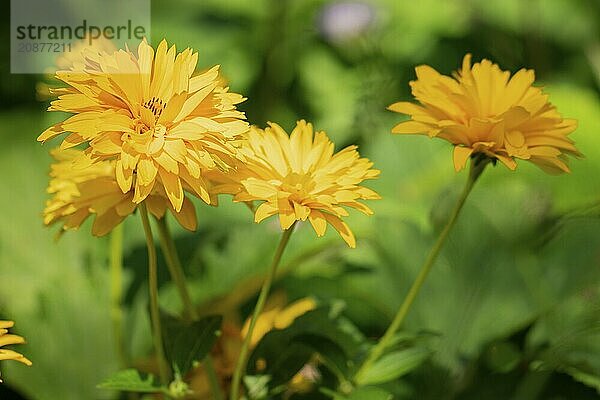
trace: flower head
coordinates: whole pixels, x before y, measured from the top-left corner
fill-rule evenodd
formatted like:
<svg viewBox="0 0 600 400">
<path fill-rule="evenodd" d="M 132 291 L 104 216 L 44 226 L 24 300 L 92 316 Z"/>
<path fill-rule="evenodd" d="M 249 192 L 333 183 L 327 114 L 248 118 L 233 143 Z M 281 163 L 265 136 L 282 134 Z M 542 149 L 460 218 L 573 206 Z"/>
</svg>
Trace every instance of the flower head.
<svg viewBox="0 0 600 400">
<path fill-rule="evenodd" d="M 133 203 L 141 202 L 157 189 L 164 191 L 174 209 L 179 213 L 184 203 L 184 186 L 192 187 L 207 204 L 211 199 L 203 172 L 213 169 L 228 169 L 236 154 L 235 149 L 229 142 L 247 129 L 243 113 L 235 110 L 235 105 L 245 99 L 240 95 L 228 92 L 228 88 L 222 86 L 217 66 L 203 73 L 194 76 L 198 55 L 188 48 L 177 55 L 175 46 L 169 47 L 164 39 L 155 51 L 144 39 L 140 44 L 136 55 L 127 49 L 109 53 L 102 51 L 87 51 L 84 63 L 79 62 L 70 70 L 57 72 L 56 77 L 69 86 L 53 91 L 60 96 L 51 103 L 49 110 L 74 113 L 70 118 L 49 128 L 39 136 L 38 140 L 43 142 L 67 132 L 71 132 L 60 145 L 63 150 L 86 143 L 90 145 L 80 159 L 81 163 L 115 160 L 116 181 L 123 194 L 133 190 Z"/>
<path fill-rule="evenodd" d="M 91 215 L 95 215 L 91 233 L 97 236 L 105 235 L 121 222 L 136 209 L 137 205 L 133 200 L 134 195 L 132 191 L 123 194 L 115 178 L 115 161 L 88 162 L 88 166 L 82 167 L 82 160 L 76 167 L 73 161 L 82 159 L 82 151 L 74 149 L 61 150 L 57 149 L 52 152 L 57 162 L 51 165 L 51 179 L 47 191 L 54 196 L 47 201 L 44 213 L 44 224 L 49 225 L 61 222 L 64 230 L 77 228 Z M 157 185 L 152 192 L 148 194 L 146 201 L 149 212 L 159 218 L 164 216 L 166 209 L 170 210 L 183 227 L 193 231 L 196 227 L 196 216 L 194 207 L 189 199 L 184 198 L 181 209 L 177 212 L 168 199 L 161 186 Z M 194 193 L 192 188 L 185 188 Z"/>
<path fill-rule="evenodd" d="M 355 146 L 350 146 L 334 154 L 334 145 L 324 132 L 313 132 L 313 125 L 304 121 L 299 121 L 290 136 L 279 125 L 272 123 L 265 129 L 251 128 L 247 135 L 247 140 L 240 150 L 244 156 L 245 160 L 236 173 L 225 175 L 225 180 L 214 187 L 217 192 L 235 194 L 234 200 L 246 202 L 261 201 L 255 212 L 255 223 L 273 215 L 278 215 L 281 227 L 284 231 L 290 228 L 294 222 L 309 220 L 318 236 L 324 235 L 328 223 L 338 231 L 349 246 L 355 247 L 355 237 L 342 218 L 349 214 L 344 207 L 354 208 L 368 215 L 372 214 L 372 210 L 358 200 L 381 198 L 374 191 L 360 185 L 363 180 L 377 178 L 379 171 L 371 168 L 373 164 L 367 158 L 360 158 Z"/>
<path fill-rule="evenodd" d="M 21 354 L 12 350 L 6 349 L 1 348 L 7 345 L 21 344 L 25 343 L 25 339 L 20 336 L 8 333 L 8 328 L 12 328 L 14 325 L 14 321 L 8 321 L 0 320 L 0 360 L 14 360 L 22 363 L 28 366 L 32 365 L 31 361 Z"/>
<path fill-rule="evenodd" d="M 400 123 L 393 128 L 392 133 L 419 134 L 445 139 L 454 145 L 454 166 L 457 171 L 462 169 L 471 155 L 481 153 L 498 160 L 513 171 L 517 165 L 515 159 L 529 160 L 547 172 L 552 173 L 569 172 L 566 155 L 581 156 L 568 135 L 576 129 L 577 123 L 572 119 L 563 119 L 541 88 L 532 86 L 535 77 L 533 70 L 522 69 L 511 77 L 509 72 L 500 70 L 498 66 L 485 59 L 471 66 L 471 54 L 464 56 L 462 68 L 452 77 L 442 75 L 426 64 L 416 68 L 417 80 L 410 82 L 413 94 L 421 105 L 405 102 L 400 102 L 390 105 L 389 110 L 409 115 L 411 120 Z"/>
</svg>

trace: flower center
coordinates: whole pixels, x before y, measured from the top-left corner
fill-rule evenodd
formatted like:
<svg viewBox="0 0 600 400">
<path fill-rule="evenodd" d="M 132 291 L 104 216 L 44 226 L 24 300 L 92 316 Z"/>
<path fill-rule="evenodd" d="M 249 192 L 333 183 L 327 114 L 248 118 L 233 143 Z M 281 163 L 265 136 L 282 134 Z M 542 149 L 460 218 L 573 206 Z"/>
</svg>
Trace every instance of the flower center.
<svg viewBox="0 0 600 400">
<path fill-rule="evenodd" d="M 315 186 L 313 180 L 309 174 L 304 174 L 292 173 L 285 177 L 281 185 L 281 189 L 291 194 L 290 199 L 300 202 L 303 198 L 307 197 L 309 193 Z"/>
<path fill-rule="evenodd" d="M 135 133 L 126 133 L 122 136 L 122 140 L 130 146 L 136 151 L 140 153 L 154 153 L 160 149 L 164 143 L 164 138 L 167 132 L 167 130 L 165 126 L 161 124 L 157 124 L 152 127 L 148 127 L 144 121 L 138 120 L 135 126 Z"/>
<path fill-rule="evenodd" d="M 152 98 L 148 100 L 144 103 L 141 105 L 145 108 L 151 111 L 155 118 L 155 120 L 158 120 L 163 111 L 166 107 L 167 103 L 161 99 L 156 97 L 152 97 Z"/>
</svg>

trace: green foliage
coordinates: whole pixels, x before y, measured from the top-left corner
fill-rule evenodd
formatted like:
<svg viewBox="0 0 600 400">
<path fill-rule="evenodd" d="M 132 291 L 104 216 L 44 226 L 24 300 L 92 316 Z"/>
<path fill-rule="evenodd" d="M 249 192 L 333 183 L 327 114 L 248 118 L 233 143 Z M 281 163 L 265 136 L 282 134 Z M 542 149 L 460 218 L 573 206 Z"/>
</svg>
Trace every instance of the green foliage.
<svg viewBox="0 0 600 400">
<path fill-rule="evenodd" d="M 108 378 L 98 385 L 99 388 L 131 392 L 148 393 L 163 393 L 168 392 L 166 388 L 156 383 L 153 375 L 148 375 L 144 377 L 135 369 L 128 369 L 126 370 L 120 371 Z"/>
<path fill-rule="evenodd" d="M 259 343 L 251 355 L 249 363 L 249 372 L 252 376 L 257 373 L 258 360 L 264 360 L 266 368 L 259 373 L 270 376 L 270 386 L 274 388 L 287 382 L 303 368 L 314 356 L 318 355 L 320 362 L 334 374 L 340 384 L 347 382 L 352 360 L 356 355 L 359 344 L 346 330 L 338 315 L 329 307 L 321 307 L 298 317 L 288 328 L 270 331 Z"/>
<path fill-rule="evenodd" d="M 393 399 L 393 395 L 383 389 L 375 387 L 370 387 L 366 386 L 357 389 L 350 394 L 346 396 L 337 394 L 333 397 L 336 400 L 359 400 L 363 399 L 382 400 L 389 400 Z"/>
<path fill-rule="evenodd" d="M 186 322 L 162 312 L 161 319 L 163 330 L 163 340 L 167 359 L 174 370 L 183 375 L 189 372 L 195 362 L 201 361 L 209 352 L 220 334 L 220 328 L 222 321 L 222 316 L 209 316 L 193 322 Z"/>
<path fill-rule="evenodd" d="M 353 143 L 382 170 L 381 178 L 369 184 L 384 197 L 373 205 L 375 216 L 351 215 L 347 220 L 358 238 L 358 248 L 350 251 L 332 229 L 318 240 L 308 226 L 300 225 L 287 251 L 274 290 L 286 293 L 290 300 L 311 296 L 322 304 L 285 327 L 267 333 L 253 351 L 244 382 L 251 399 L 464 399 L 598 399 L 600 370 L 600 212 L 600 132 L 598 4 L 588 0 L 369 1 L 375 15 L 366 31 L 335 41 L 322 33 L 322 10 L 334 1 L 236 0 L 153 2 L 153 43 L 165 37 L 180 49 L 190 45 L 199 51 L 200 69 L 219 63 L 232 88 L 249 98 L 241 107 L 254 124 L 276 121 L 288 129 L 295 120 L 304 117 L 329 133 L 339 148 Z M 14 108 L 0 112 L 2 147 L 0 151 L 0 318 L 16 320 L 15 332 L 28 338 L 21 350 L 35 363 L 30 369 L 14 363 L 2 363 L 1 399 L 7 385 L 19 393 L 19 399 L 44 400 L 117 399 L 117 390 L 159 393 L 168 390 L 133 368 L 114 373 L 131 365 L 147 372 L 151 350 L 145 283 L 145 252 L 140 223 L 135 215 L 125 221 L 125 356 L 128 366 L 120 365 L 112 327 L 106 239 L 91 238 L 89 224 L 54 241 L 54 231 L 41 226 L 49 159 L 46 151 L 55 143 L 40 147 L 34 137 L 60 116 L 45 114 L 31 89 L 40 78 L 5 74 L 0 79 L 4 104 Z M 532 68 L 562 115 L 579 120 L 579 128 L 572 136 L 586 159 L 572 161 L 570 175 L 549 176 L 523 161 L 514 173 L 501 166 L 490 167 L 480 179 L 394 345 L 357 386 L 350 382 L 359 362 L 387 326 L 406 293 L 467 175 L 453 172 L 450 146 L 438 139 L 390 135 L 390 128 L 403 117 L 384 110 L 393 101 L 408 100 L 415 65 L 426 62 L 447 74 L 456 69 L 465 52 L 472 52 L 475 60 L 488 56 L 507 69 Z M 252 225 L 250 210 L 223 197 L 218 209 L 197 203 L 199 232 L 192 234 L 174 228 L 194 300 L 204 315 L 224 314 L 242 322 L 248 315 L 280 235 L 276 220 Z M 221 317 L 206 317 L 190 325 L 165 316 L 165 340 L 170 361 L 184 374 L 203 358 L 219 337 Z M 182 309 L 163 264 L 160 269 L 160 305 L 173 315 Z M 315 370 L 307 389 L 293 391 L 287 383 L 308 365 Z"/>
<path fill-rule="evenodd" d="M 376 385 L 394 380 L 410 372 L 418 367 L 428 358 L 430 354 L 428 350 L 423 348 L 414 347 L 386 354 L 377 361 L 358 379 L 357 383 L 361 385 Z"/>
</svg>

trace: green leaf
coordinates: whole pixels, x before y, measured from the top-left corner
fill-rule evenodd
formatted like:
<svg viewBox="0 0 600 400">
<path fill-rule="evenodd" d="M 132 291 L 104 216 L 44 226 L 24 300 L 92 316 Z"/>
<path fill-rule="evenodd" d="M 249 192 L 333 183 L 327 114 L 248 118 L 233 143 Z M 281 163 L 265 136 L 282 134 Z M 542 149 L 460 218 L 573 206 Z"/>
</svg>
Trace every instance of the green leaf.
<svg viewBox="0 0 600 400">
<path fill-rule="evenodd" d="M 342 348 L 333 341 L 326 337 L 310 334 L 305 335 L 301 335 L 295 338 L 294 341 L 305 344 L 319 354 L 322 363 L 335 374 L 338 379 L 342 382 L 346 379 L 348 370 L 348 361 L 347 356 Z"/>
<path fill-rule="evenodd" d="M 378 384 L 391 381 L 410 372 L 422 364 L 431 354 L 429 350 L 419 347 L 415 347 L 390 353 L 385 355 L 371 366 L 364 374 L 357 378 L 357 383 L 363 385 Z"/>
<path fill-rule="evenodd" d="M 600 395 L 600 376 L 594 375 L 580 370 L 580 369 L 573 367 L 564 368 L 564 372 L 568 374 L 576 380 L 584 384 L 585 385 L 596 389 L 596 390 Z"/>
<path fill-rule="evenodd" d="M 342 329 L 337 318 L 332 318 L 330 314 L 330 307 L 320 307 L 297 318 L 291 326 L 282 330 L 273 330 L 263 337 L 251 355 L 248 369 L 250 374 L 258 373 L 255 367 L 257 360 L 264 359 L 267 365 L 266 370 L 259 372 L 268 374 L 272 376 L 272 382 L 274 386 L 285 383 L 295 375 L 310 359 L 316 353 L 321 353 L 330 363 L 326 366 L 339 377 L 346 371 L 345 361 L 353 357 L 352 351 L 356 351 L 358 345 L 353 338 Z M 324 347 L 325 343 L 332 344 L 328 352 Z M 318 345 L 318 341 L 322 341 L 323 345 Z"/>
<path fill-rule="evenodd" d="M 184 376 L 192 367 L 194 362 L 202 360 L 208 353 L 214 344 L 220 333 L 220 328 L 222 321 L 222 316 L 208 316 L 196 321 L 189 323 L 177 318 L 163 312 L 161 316 L 163 327 L 163 340 L 165 347 L 166 356 L 171 365 Z"/>
<path fill-rule="evenodd" d="M 271 377 L 267 375 L 259 375 L 255 376 L 245 376 L 243 379 L 245 385 L 247 389 L 248 397 L 253 400 L 265 399 L 267 397 L 269 390 L 268 385 L 271 380 Z"/>
<path fill-rule="evenodd" d="M 529 333 L 526 344 L 528 353 L 535 353 L 536 361 L 531 363 L 530 367 L 537 370 L 551 370 L 566 373 L 583 384 L 591 387 L 600 392 L 600 360 L 598 356 L 600 349 L 600 288 L 591 288 L 586 291 L 586 296 L 578 295 L 574 296 L 553 309 L 537 321 Z"/>
<path fill-rule="evenodd" d="M 522 356 L 517 346 L 510 342 L 505 342 L 494 343 L 488 350 L 486 359 L 488 367 L 493 370 L 498 372 L 505 373 L 509 372 L 517 366 L 521 360 Z"/>
<path fill-rule="evenodd" d="M 140 372 L 134 369 L 128 369 L 126 370 L 120 371 L 108 378 L 97 386 L 97 388 L 132 392 L 149 393 L 161 393 L 166 391 L 166 388 L 156 383 L 152 374 L 148 375 L 144 378 L 140 373 Z"/>
<path fill-rule="evenodd" d="M 355 390 L 348 396 L 338 395 L 334 396 L 334 400 L 363 400 L 367 399 L 372 400 L 393 400 L 393 395 L 385 390 L 377 387 L 370 387 L 360 387 Z"/>
</svg>

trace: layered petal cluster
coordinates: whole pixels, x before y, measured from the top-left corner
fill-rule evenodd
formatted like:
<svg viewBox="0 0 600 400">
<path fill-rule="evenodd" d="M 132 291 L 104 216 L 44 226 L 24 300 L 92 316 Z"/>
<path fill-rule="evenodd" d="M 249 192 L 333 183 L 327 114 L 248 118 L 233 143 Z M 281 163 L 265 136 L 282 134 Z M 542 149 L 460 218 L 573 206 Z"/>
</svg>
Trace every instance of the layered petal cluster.
<svg viewBox="0 0 600 400">
<path fill-rule="evenodd" d="M 115 178 L 115 160 L 110 160 L 94 162 L 88 159 L 86 166 L 83 161 L 86 157 L 82 151 L 74 149 L 61 150 L 57 149 L 51 152 L 56 161 L 51 167 L 51 178 L 47 192 L 54 196 L 47 201 L 44 213 L 44 224 L 49 225 L 61 223 L 63 230 L 78 228 L 89 216 L 94 215 L 92 233 L 97 236 L 105 235 L 121 222 L 137 208 L 138 204 L 134 202 L 134 195 L 133 190 L 123 194 Z M 196 230 L 196 214 L 193 204 L 188 198 L 184 198 L 181 209 L 177 212 L 160 185 L 156 185 L 153 191 L 147 195 L 146 202 L 149 212 L 158 218 L 162 218 L 168 208 L 183 227 L 190 230 Z M 192 187 L 186 187 L 187 191 L 196 194 Z"/>
<path fill-rule="evenodd" d="M 0 360 L 12 360 L 20 362 L 28 366 L 32 365 L 31 361 L 21 354 L 12 350 L 1 348 L 8 345 L 22 344 L 25 343 L 25 339 L 18 335 L 10 334 L 8 329 L 14 327 L 14 322 L 10 321 L 0 320 Z"/>
<path fill-rule="evenodd" d="M 328 224 L 337 230 L 350 247 L 355 247 L 354 235 L 342 218 L 348 215 L 348 211 L 343 207 L 354 208 L 368 215 L 372 214 L 371 209 L 358 200 L 380 199 L 376 192 L 361 185 L 364 180 L 376 178 L 379 174 L 378 170 L 370 168 L 374 164 L 365 158 L 361 158 L 355 146 L 350 146 L 334 154 L 334 145 L 324 132 L 313 132 L 313 125 L 302 120 L 298 122 L 290 136 L 279 125 L 272 123 L 264 130 L 252 127 L 247 134 L 247 140 L 240 150 L 243 154 L 245 161 L 239 167 L 236 173 L 224 176 L 220 183 L 215 185 L 215 192 L 234 194 L 234 201 L 247 202 L 262 201 L 255 211 L 255 222 L 259 222 L 270 216 L 277 215 L 282 229 L 287 230 L 296 221 L 309 221 L 319 237 L 324 235 Z"/>
<path fill-rule="evenodd" d="M 67 149 L 83 144 L 88 145 L 82 157 L 74 163 L 114 161 L 115 177 L 122 194 L 133 192 L 133 203 L 140 203 L 157 190 L 165 193 L 174 209 L 179 213 L 184 203 L 184 187 L 191 187 L 207 203 L 211 202 L 208 184 L 203 175 L 211 169 L 227 170 L 237 154 L 231 142 L 248 129 L 244 114 L 236 110 L 235 105 L 245 100 L 241 95 L 229 92 L 223 84 L 217 66 L 194 76 L 198 55 L 188 48 L 177 54 L 175 46 L 169 48 L 166 41 L 162 41 L 155 51 L 145 40 L 140 43 L 136 55 L 128 49 L 111 52 L 89 49 L 83 54 L 84 61 L 76 62 L 71 69 L 57 72 L 55 77 L 68 86 L 53 90 L 59 98 L 52 102 L 49 110 L 73 113 L 71 117 L 47 129 L 37 139 L 43 142 L 68 132 L 60 148 Z"/>
<path fill-rule="evenodd" d="M 389 110 L 408 115 L 412 118 L 393 127 L 392 133 L 419 134 L 445 139 L 454 145 L 454 166 L 457 171 L 462 169 L 471 155 L 482 153 L 494 160 L 498 160 L 512 170 L 517 167 L 516 159 L 528 160 L 549 173 L 569 172 L 567 155 L 581 156 L 568 135 L 576 129 L 577 123 L 574 119 L 563 119 L 541 88 L 532 86 L 535 79 L 534 71 L 522 69 L 512 76 L 487 59 L 471 66 L 471 54 L 464 56 L 462 68 L 453 77 L 442 75 L 427 65 L 418 66 L 416 70 L 417 80 L 410 82 L 412 93 L 420 105 L 407 102 L 400 102 L 390 105 Z"/>
</svg>

